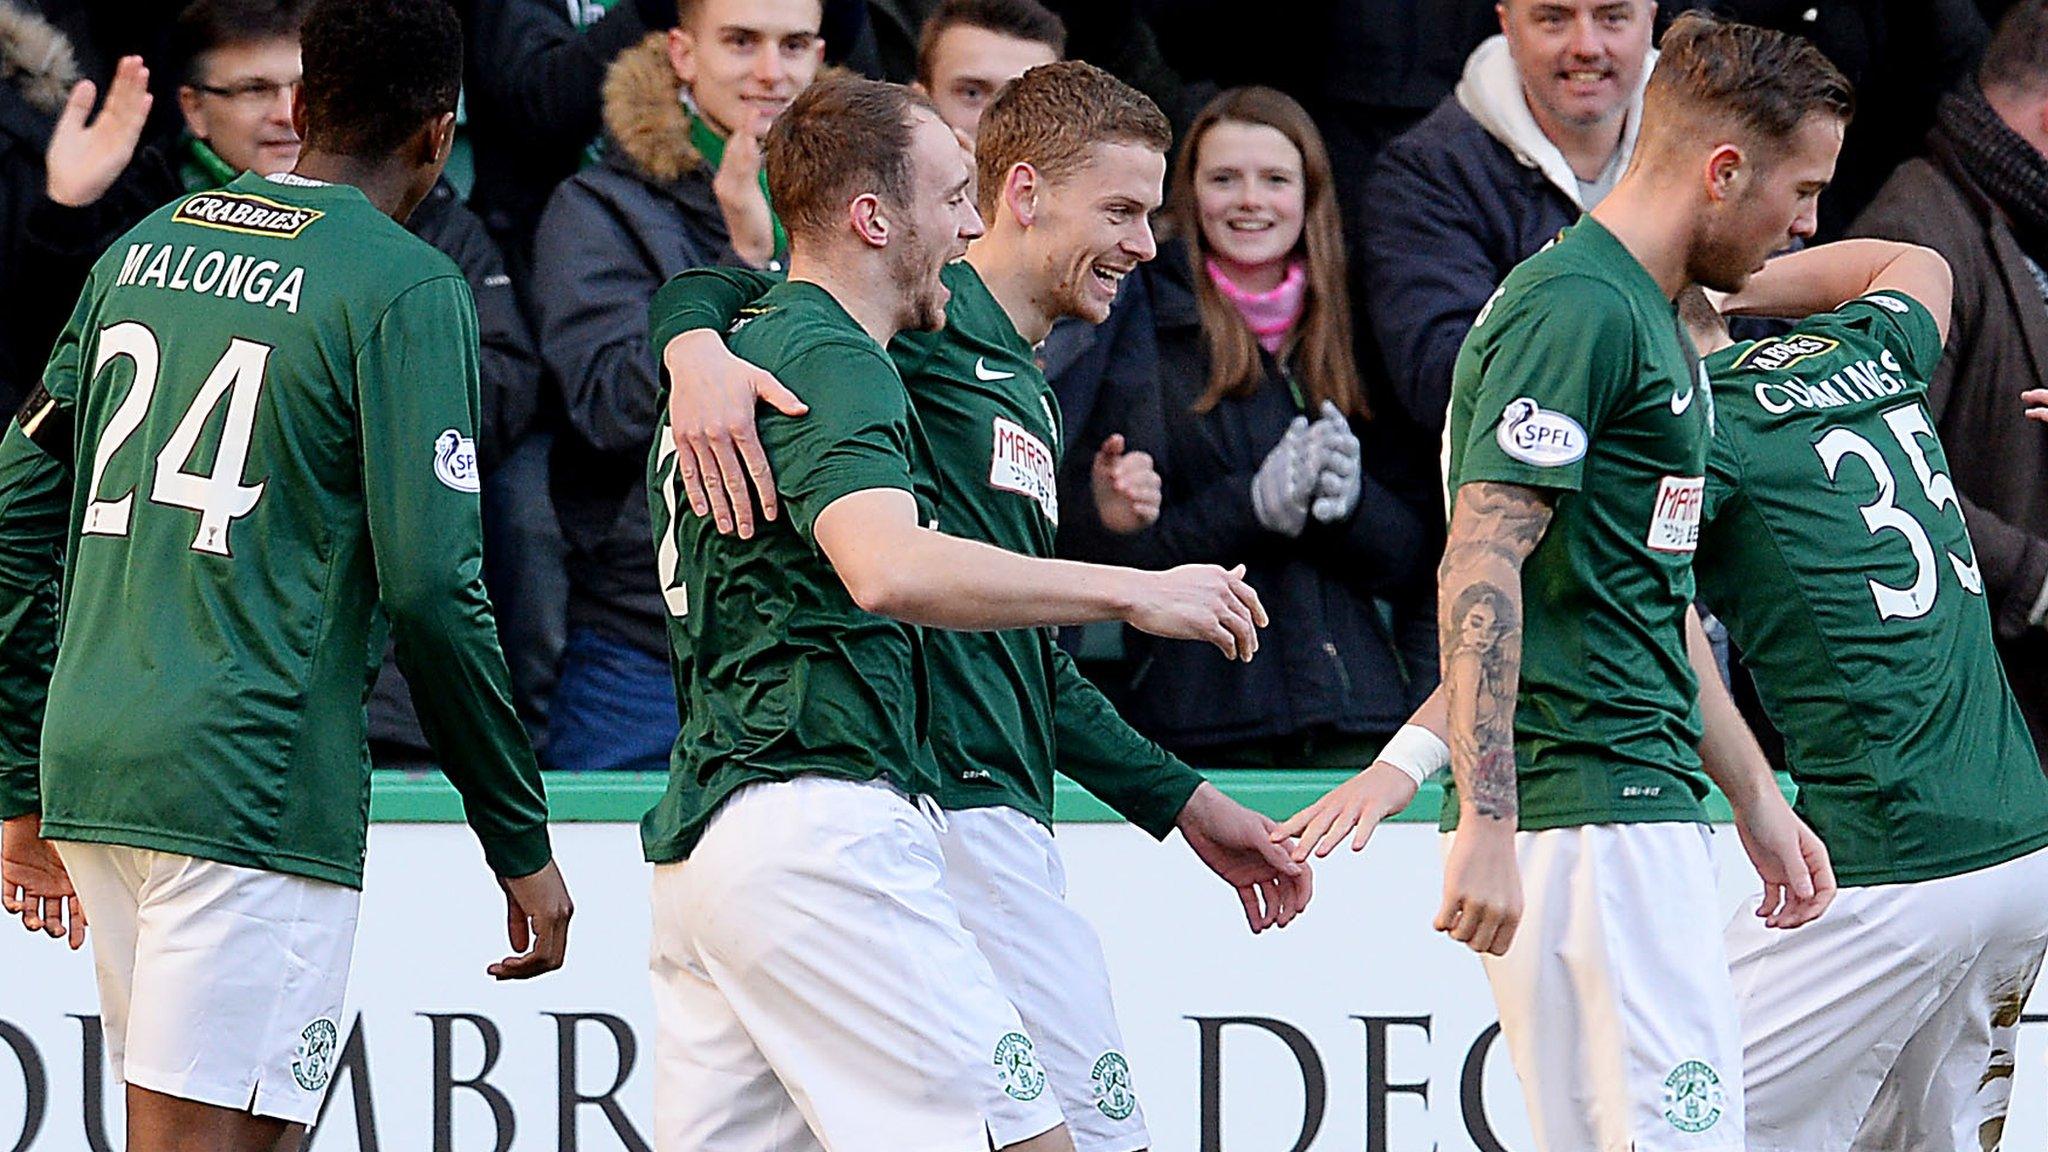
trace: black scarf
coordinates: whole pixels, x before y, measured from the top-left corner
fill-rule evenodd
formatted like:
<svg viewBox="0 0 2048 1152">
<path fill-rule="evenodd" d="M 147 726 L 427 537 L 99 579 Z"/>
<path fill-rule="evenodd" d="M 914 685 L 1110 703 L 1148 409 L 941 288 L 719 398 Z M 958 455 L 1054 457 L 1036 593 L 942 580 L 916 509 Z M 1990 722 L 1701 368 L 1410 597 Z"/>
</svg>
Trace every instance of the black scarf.
<svg viewBox="0 0 2048 1152">
<path fill-rule="evenodd" d="M 1993 204 L 2005 214 L 2021 249 L 2037 263 L 2048 263 L 2048 159 L 2011 128 L 1989 104 L 1974 79 L 1969 79 L 1941 99 L 1929 142 L 1936 152 L 1949 158 L 1980 187 Z"/>
</svg>

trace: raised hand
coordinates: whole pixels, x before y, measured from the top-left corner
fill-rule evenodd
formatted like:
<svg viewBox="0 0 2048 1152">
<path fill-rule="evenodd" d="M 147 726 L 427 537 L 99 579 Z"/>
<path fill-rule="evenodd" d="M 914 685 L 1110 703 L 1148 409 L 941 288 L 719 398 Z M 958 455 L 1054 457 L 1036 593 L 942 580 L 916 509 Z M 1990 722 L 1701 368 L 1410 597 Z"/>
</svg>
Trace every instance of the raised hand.
<svg viewBox="0 0 2048 1152">
<path fill-rule="evenodd" d="M 1289 855 L 1289 847 L 1276 835 L 1273 821 L 1225 796 L 1207 781 L 1198 786 L 1176 819 L 1176 826 L 1203 863 L 1238 891 L 1251 930 L 1256 934 L 1269 927 L 1285 927 L 1306 907 L 1313 893 L 1311 868 Z"/>
<path fill-rule="evenodd" d="M 774 231 L 772 214 L 760 183 L 763 159 L 760 141 L 748 131 L 736 131 L 728 139 L 721 163 L 713 178 L 713 194 L 727 226 L 730 245 L 735 253 L 755 267 L 765 267 L 774 255 Z"/>
<path fill-rule="evenodd" d="M 88 921 L 66 870 L 53 845 L 40 836 L 40 817 L 32 814 L 9 819 L 0 825 L 0 905 L 7 913 L 20 916 L 25 930 L 42 932 L 54 938 L 68 938 L 69 948 L 76 950 L 84 944 Z"/>
<path fill-rule="evenodd" d="M 1101 522 L 1108 531 L 1123 535 L 1137 533 L 1157 521 L 1161 510 L 1163 485 L 1150 454 L 1140 451 L 1127 451 L 1123 434 L 1113 434 L 1104 441 L 1094 458 L 1091 470 L 1092 493 Z"/>
<path fill-rule="evenodd" d="M 1215 644 L 1228 658 L 1249 661 L 1258 648 L 1257 630 L 1270 622 L 1256 592 L 1244 580 L 1244 565 L 1228 570 L 1215 565 L 1191 564 L 1146 575 L 1145 593 L 1125 618 L 1128 624 L 1150 634 L 1173 639 L 1199 640 Z"/>
<path fill-rule="evenodd" d="M 489 966 L 486 972 L 497 980 L 522 980 L 556 970 L 564 963 L 573 904 L 557 866 L 552 860 L 540 870 L 522 878 L 498 878 L 506 894 L 508 940 L 515 954 Z"/>
<path fill-rule="evenodd" d="M 1377 761 L 1279 825 L 1271 833 L 1275 843 L 1298 839 L 1292 847 L 1292 859 L 1304 862 L 1312 852 L 1317 858 L 1327 857 L 1353 831 L 1352 851 L 1363 851 L 1380 822 L 1405 809 L 1419 790 L 1415 780 L 1397 767 Z"/>
<path fill-rule="evenodd" d="M 47 195 L 58 204 L 73 208 L 91 204 L 104 196 L 133 158 L 153 100 L 147 88 L 149 74 L 140 56 L 125 56 L 119 61 L 104 104 L 96 118 L 91 116 L 97 90 L 91 81 L 81 80 L 73 87 L 55 125 L 45 154 Z"/>
<path fill-rule="evenodd" d="M 787 416 L 802 416 L 809 408 L 769 373 L 731 353 L 717 332 L 702 330 L 678 334 L 662 351 L 671 384 L 668 414 L 678 447 L 677 475 L 694 514 L 713 518 L 719 532 L 750 538 L 754 531 L 753 500 L 758 498 L 765 521 L 777 518 L 778 501 L 772 469 L 759 441 L 754 415 L 757 401 L 765 401 Z"/>
</svg>

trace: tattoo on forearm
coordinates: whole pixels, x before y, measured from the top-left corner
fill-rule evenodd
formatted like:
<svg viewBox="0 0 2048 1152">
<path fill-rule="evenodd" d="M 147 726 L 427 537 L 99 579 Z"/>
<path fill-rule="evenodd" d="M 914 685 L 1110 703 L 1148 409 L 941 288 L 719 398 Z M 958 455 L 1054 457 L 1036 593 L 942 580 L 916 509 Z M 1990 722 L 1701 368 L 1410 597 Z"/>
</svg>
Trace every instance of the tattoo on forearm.
<svg viewBox="0 0 2048 1152">
<path fill-rule="evenodd" d="M 1519 675 L 1522 628 L 1520 571 L 1522 563 L 1541 539 L 1552 513 L 1542 494 L 1510 485 L 1474 484 L 1460 489 L 1450 540 L 1440 572 L 1440 646 L 1448 698 L 1454 781 L 1476 814 L 1512 822 L 1518 814 L 1513 716 Z"/>
</svg>

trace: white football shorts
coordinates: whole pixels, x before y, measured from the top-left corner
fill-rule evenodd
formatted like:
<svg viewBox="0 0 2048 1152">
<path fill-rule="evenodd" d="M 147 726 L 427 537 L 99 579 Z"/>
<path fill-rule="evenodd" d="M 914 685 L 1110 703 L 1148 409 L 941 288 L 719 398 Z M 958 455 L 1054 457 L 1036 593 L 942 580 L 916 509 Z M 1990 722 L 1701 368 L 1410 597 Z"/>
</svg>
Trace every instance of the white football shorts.
<svg viewBox="0 0 2048 1152">
<path fill-rule="evenodd" d="M 940 834 L 947 872 L 946 884 L 964 925 L 974 937 L 1033 1040 L 1078 1152 L 1135 1152 L 1151 1145 L 1115 1015 L 1106 960 L 1098 936 L 1088 921 L 1066 902 L 1066 873 L 1051 830 L 1012 808 L 988 807 L 945 812 Z"/>
<path fill-rule="evenodd" d="M 1998 1147 L 2010 1098 L 2018 1021 L 2048 946 L 2048 848 L 2013 860 L 1959 875 L 1914 883 L 1843 888 L 1821 919 L 1789 932 L 1763 928 L 1752 903 L 1738 910 L 1725 931 L 1744 1043 L 1750 1152 L 1975 1152 Z"/>
<path fill-rule="evenodd" d="M 1721 916 L 1706 826 L 1678 822 L 1581 826 L 1516 833 L 1516 847 L 1526 910 L 1507 955 L 1481 957 L 1496 999 L 1502 1031 L 1526 1101 L 1538 1152 L 1733 1152 L 1745 1146 L 1740 1041 L 1730 980 L 1720 946 Z"/>
<path fill-rule="evenodd" d="M 970 1152 L 1017 1143 L 1061 1126 L 1060 1110 L 1029 1034 L 953 905 L 933 819 L 889 785 L 806 776 L 745 786 L 723 802 L 688 860 L 654 868 L 651 971 L 658 1024 L 655 1141 L 660 1152 L 746 1152 L 822 1148 L 829 1152 Z"/>
<path fill-rule="evenodd" d="M 313 1123 L 334 1071 L 343 1039 L 340 1023 L 361 894 L 348 886 L 159 851 L 98 843 L 59 842 L 56 846 L 88 916 L 106 1047 L 115 1077 L 138 1087 L 178 1098 L 303 1124 Z"/>
</svg>

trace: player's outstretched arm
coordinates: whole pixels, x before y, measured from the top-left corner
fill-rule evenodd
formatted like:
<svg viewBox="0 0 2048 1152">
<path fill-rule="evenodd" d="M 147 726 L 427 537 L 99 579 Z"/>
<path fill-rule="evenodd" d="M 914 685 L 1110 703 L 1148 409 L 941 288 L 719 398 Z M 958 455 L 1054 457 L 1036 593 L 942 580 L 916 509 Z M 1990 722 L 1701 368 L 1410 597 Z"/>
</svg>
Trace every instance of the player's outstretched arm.
<svg viewBox="0 0 2048 1152">
<path fill-rule="evenodd" d="M 1775 258 L 1751 278 L 1743 290 L 1724 298 L 1719 304 L 1725 315 L 1800 317 L 1831 310 L 1868 292 L 1888 290 L 1913 298 L 1929 310 L 1945 343 L 1950 320 L 1954 280 L 1947 260 L 1931 248 L 1895 241 L 1861 238 L 1820 245 Z"/>
<path fill-rule="evenodd" d="M 1519 797 L 1514 741 L 1514 711 L 1519 682 L 1523 628 L 1521 566 L 1545 534 L 1553 514 L 1552 496 L 1534 488 L 1500 482 L 1473 482 L 1459 487 L 1439 579 L 1439 625 L 1452 771 L 1459 795 L 1460 818 L 1445 865 L 1445 894 L 1434 926 L 1481 953 L 1505 954 L 1519 925 L 1523 904 L 1515 852 Z"/>
<path fill-rule="evenodd" d="M 754 414 L 757 401 L 765 401 L 790 417 L 803 415 L 808 407 L 770 374 L 728 352 L 723 337 L 747 306 L 780 280 L 776 277 L 752 270 L 717 267 L 688 270 L 667 282 L 656 294 L 649 307 L 650 337 L 669 388 L 668 417 L 679 450 L 676 476 L 695 515 L 711 517 L 720 532 L 750 537 L 754 528 L 754 498 L 758 498 L 764 520 L 775 520 L 779 510 L 773 473 L 756 432 Z"/>
<path fill-rule="evenodd" d="M 1290 845 L 1273 840 L 1273 821 L 1222 794 L 1182 761 L 1130 727 L 1095 686 L 1083 676 L 1065 651 L 1049 645 L 1054 663 L 1054 710 L 1055 742 L 1060 770 L 1147 833 L 1161 839 L 1177 828 L 1200 860 L 1237 891 L 1253 933 L 1288 924 L 1307 904 L 1313 890 L 1308 868 L 1289 857 Z"/>
<path fill-rule="evenodd" d="M 1314 889 L 1310 866 L 1290 858 L 1287 847 L 1272 840 L 1274 822 L 1262 814 L 1249 810 L 1204 780 L 1190 796 L 1175 824 L 1199 859 L 1239 893 L 1250 929 L 1256 934 L 1268 927 L 1286 927 L 1307 905 Z"/>
<path fill-rule="evenodd" d="M 1369 766 L 1276 827 L 1271 835 L 1276 843 L 1293 841 L 1292 859 L 1305 862 L 1311 853 L 1319 858 L 1326 857 L 1350 834 L 1353 852 L 1363 851 L 1380 822 L 1406 809 L 1424 780 L 1450 763 L 1447 696 L 1440 684 Z"/>
<path fill-rule="evenodd" d="M 816 516 L 814 537 L 856 603 L 863 609 L 919 625 L 961 630 L 996 630 L 1117 620 L 1162 637 L 1210 642 L 1232 659 L 1250 660 L 1258 648 L 1257 629 L 1269 622 L 1258 596 L 1243 579 L 1244 567 L 1227 570 L 1215 565 L 1190 565 L 1159 572 L 1027 557 L 918 526 L 915 500 L 907 490 L 875 488 L 842 495 Z"/>
<path fill-rule="evenodd" d="M 1703 733 L 1700 751 L 1704 770 L 1729 800 L 1740 840 L 1764 883 L 1763 899 L 1755 912 L 1772 928 L 1794 928 L 1818 918 L 1835 896 L 1836 884 L 1824 843 L 1787 805 L 1770 765 L 1727 691 L 1696 611 L 1688 610 L 1686 624 L 1688 657 L 1699 683 Z"/>
</svg>

